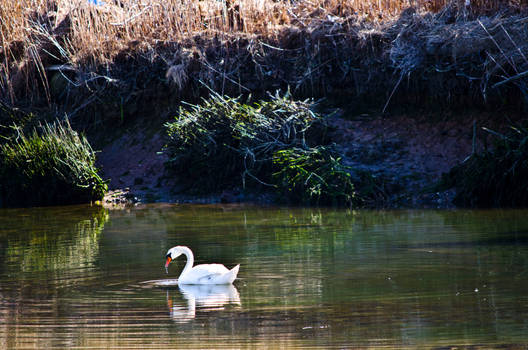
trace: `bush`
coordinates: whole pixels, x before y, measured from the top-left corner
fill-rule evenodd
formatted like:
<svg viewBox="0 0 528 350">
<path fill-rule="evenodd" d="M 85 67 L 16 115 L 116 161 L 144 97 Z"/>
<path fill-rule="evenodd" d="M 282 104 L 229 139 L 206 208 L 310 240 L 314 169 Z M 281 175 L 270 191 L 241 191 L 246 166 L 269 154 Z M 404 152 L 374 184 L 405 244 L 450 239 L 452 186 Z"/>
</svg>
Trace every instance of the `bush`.
<svg viewBox="0 0 528 350">
<path fill-rule="evenodd" d="M 4 206 L 25 206 L 80 203 L 101 199 L 108 187 L 98 174 L 95 165 L 95 154 L 84 136 L 80 136 L 73 130 L 68 122 L 58 123 L 45 124 L 28 136 L 19 130 L 17 137 L 12 137 L 0 146 L 0 204 Z"/>
<path fill-rule="evenodd" d="M 239 98 L 224 97 L 215 93 L 208 99 L 204 99 L 202 105 L 189 105 L 189 109 L 181 108 L 175 121 L 166 124 L 169 140 L 166 147 L 169 157 L 168 168 L 177 174 L 181 183 L 199 192 L 212 191 L 239 184 L 268 183 L 271 179 L 272 158 L 275 151 L 293 147 L 307 148 L 310 143 L 324 142 L 326 126 L 324 120 L 310 110 L 311 104 L 306 101 L 293 101 L 288 94 L 282 97 L 277 94 L 268 101 L 262 101 L 251 104 L 240 102 Z"/>
<path fill-rule="evenodd" d="M 457 192 L 454 202 L 458 205 L 484 207 L 512 207 L 528 205 L 528 161 L 528 129 L 521 127 L 512 127 L 508 136 L 489 131 L 497 137 L 497 141 L 493 150 L 473 155 L 465 162 L 453 168 L 443 179 L 444 187 L 455 187 Z"/>
<path fill-rule="evenodd" d="M 230 186 L 269 186 L 278 192 L 285 201 L 306 204 L 343 204 L 350 205 L 358 203 L 347 167 L 343 166 L 337 153 L 333 147 L 321 145 L 326 143 L 326 124 L 323 118 L 312 112 L 310 102 L 292 100 L 288 94 L 284 96 L 275 95 L 268 101 L 261 101 L 254 103 L 241 103 L 238 98 L 229 98 L 214 94 L 200 105 L 191 105 L 189 109 L 181 109 L 175 121 L 167 124 L 169 139 L 167 147 L 169 158 L 168 167 L 177 175 L 180 182 L 196 191 L 207 191 L 223 189 Z"/>
</svg>

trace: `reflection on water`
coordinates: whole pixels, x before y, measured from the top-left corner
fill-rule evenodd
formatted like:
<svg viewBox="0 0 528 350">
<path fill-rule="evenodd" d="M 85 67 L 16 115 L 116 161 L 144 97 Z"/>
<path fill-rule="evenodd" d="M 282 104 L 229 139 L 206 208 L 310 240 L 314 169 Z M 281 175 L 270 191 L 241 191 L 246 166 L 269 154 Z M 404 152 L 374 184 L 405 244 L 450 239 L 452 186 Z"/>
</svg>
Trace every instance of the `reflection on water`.
<svg viewBox="0 0 528 350">
<path fill-rule="evenodd" d="M 47 281 L 52 274 L 55 278 L 68 278 L 62 274 L 72 271 L 93 268 L 99 254 L 99 237 L 109 216 L 106 210 L 100 207 L 72 207 L 66 216 L 61 210 L 51 208 L 31 209 L 24 210 L 14 209 L 0 210 L 0 244 L 2 255 L 1 271 L 8 274 L 27 275 L 31 274 L 32 278 L 44 277 Z"/>
<path fill-rule="evenodd" d="M 167 289 L 167 300 L 170 316 L 175 322 L 187 322 L 195 318 L 197 310 L 200 312 L 207 312 L 223 310 L 227 307 L 240 306 L 240 297 L 236 288 L 232 285 L 178 285 L 179 290 L 185 299 L 187 303 L 174 303 Z"/>
<path fill-rule="evenodd" d="M 190 348 L 480 348 L 515 349 L 528 347 L 528 292 L 528 211 L 353 211 L 322 209 L 175 206 L 148 206 L 122 211 L 110 211 L 97 207 L 73 207 L 0 210 L 0 349 L 49 348 L 125 348 L 129 349 Z M 177 243 L 187 245 L 194 251 L 197 264 L 215 261 L 230 267 L 241 263 L 239 277 L 233 286 L 174 286 L 152 283 L 165 278 L 164 253 Z M 175 269 L 182 269 L 185 261 L 174 261 Z"/>
</svg>

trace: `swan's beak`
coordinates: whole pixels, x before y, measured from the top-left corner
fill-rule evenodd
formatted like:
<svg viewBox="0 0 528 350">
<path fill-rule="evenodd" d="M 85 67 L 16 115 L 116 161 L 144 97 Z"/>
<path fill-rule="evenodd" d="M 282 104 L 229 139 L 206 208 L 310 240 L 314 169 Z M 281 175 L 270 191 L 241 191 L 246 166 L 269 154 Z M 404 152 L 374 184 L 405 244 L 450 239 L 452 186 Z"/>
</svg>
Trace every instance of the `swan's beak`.
<svg viewBox="0 0 528 350">
<path fill-rule="evenodd" d="M 170 256 L 168 257 L 167 258 L 165 266 L 166 272 L 168 275 L 168 267 L 172 259 Z"/>
</svg>

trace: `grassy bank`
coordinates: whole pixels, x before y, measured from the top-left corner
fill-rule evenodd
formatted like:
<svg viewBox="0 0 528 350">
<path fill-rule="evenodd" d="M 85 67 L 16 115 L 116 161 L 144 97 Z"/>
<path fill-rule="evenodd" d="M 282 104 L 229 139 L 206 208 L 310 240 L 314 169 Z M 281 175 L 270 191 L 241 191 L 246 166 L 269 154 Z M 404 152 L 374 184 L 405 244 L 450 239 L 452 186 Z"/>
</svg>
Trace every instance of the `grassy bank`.
<svg viewBox="0 0 528 350">
<path fill-rule="evenodd" d="M 181 108 L 174 121 L 167 123 L 169 139 L 167 150 L 169 157 L 168 166 L 179 183 L 196 192 L 203 193 L 235 187 L 271 191 L 277 194 L 276 201 L 285 203 L 317 205 L 326 204 L 357 206 L 361 201 L 355 191 L 348 168 L 342 165 L 338 154 L 326 139 L 327 126 L 325 118 L 313 112 L 310 101 L 295 101 L 287 94 L 282 96 L 277 93 L 266 100 L 245 102 L 215 94 L 198 105 Z"/>
</svg>

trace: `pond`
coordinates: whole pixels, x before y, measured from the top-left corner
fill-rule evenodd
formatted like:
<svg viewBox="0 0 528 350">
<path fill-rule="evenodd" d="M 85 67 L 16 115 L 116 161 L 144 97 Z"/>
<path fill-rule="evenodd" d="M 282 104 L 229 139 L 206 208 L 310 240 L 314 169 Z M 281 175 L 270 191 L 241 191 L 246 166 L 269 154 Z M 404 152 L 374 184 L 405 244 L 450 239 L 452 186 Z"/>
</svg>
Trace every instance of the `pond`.
<svg viewBox="0 0 528 350">
<path fill-rule="evenodd" d="M 193 348 L 340 348 L 484 348 L 511 349 L 528 348 L 528 210 L 448 211 L 361 211 L 240 206 L 148 205 L 124 210 L 110 210 L 95 206 L 81 206 L 0 210 L 0 349 L 54 348 L 115 348 L 138 349 Z M 187 245 L 194 251 L 196 263 L 220 262 L 230 268 L 241 263 L 239 275 L 233 286 L 190 286 L 164 285 L 155 281 L 177 278 L 185 263 L 184 256 L 174 260 L 166 276 L 164 265 L 167 249 L 176 245 Z"/>
</svg>

